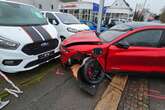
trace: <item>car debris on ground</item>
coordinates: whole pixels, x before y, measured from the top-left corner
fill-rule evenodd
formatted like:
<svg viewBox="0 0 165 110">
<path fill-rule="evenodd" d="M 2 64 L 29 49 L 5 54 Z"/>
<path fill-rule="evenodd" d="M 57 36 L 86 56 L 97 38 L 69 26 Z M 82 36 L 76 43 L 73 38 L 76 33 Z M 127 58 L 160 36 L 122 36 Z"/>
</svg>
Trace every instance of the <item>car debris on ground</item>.
<svg viewBox="0 0 165 110">
<path fill-rule="evenodd" d="M 9 89 L 7 88 L 3 89 L 9 93 L 9 94 L 13 95 L 17 98 L 20 96 L 17 94 L 21 94 L 24 92 L 20 90 L 20 88 L 15 85 L 4 73 L 0 72 L 0 76 L 1 76 L 15 89 Z M 10 101 L 9 100 L 5 101 L 0 100 L 0 109 L 1 109 L 7 105 Z"/>
</svg>

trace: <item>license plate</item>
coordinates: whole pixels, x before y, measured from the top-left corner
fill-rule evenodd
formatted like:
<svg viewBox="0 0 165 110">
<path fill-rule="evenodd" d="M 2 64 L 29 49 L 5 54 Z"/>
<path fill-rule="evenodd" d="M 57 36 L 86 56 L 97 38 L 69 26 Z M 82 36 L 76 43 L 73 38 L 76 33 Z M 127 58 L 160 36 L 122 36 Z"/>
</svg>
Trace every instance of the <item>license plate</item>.
<svg viewBox="0 0 165 110">
<path fill-rule="evenodd" d="M 42 54 L 38 56 L 38 59 L 43 59 L 51 56 L 54 55 L 54 51 L 50 51 L 52 52 L 49 52 Z"/>
</svg>

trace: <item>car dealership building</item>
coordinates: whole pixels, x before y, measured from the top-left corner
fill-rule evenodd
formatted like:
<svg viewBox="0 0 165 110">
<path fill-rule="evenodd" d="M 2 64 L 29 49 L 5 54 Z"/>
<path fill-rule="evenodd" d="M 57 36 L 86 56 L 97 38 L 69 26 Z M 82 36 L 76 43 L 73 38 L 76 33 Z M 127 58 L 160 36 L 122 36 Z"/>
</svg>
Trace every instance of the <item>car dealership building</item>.
<svg viewBox="0 0 165 110">
<path fill-rule="evenodd" d="M 87 20 L 96 22 L 97 21 L 97 17 L 99 10 L 99 4 L 91 2 L 87 2 L 82 0 L 13 0 L 11 1 L 16 1 L 24 3 L 33 5 L 41 10 L 54 11 L 59 11 L 72 14 L 78 18 L 80 20 Z M 116 19 L 120 19 L 131 20 L 133 17 L 133 11 L 128 3 L 124 0 L 116 0 L 113 2 L 111 2 L 107 4 L 105 4 L 103 18 L 103 20 Z"/>
<path fill-rule="evenodd" d="M 78 18 L 78 19 L 83 20 L 97 21 L 97 17 L 99 10 L 99 4 L 95 3 L 82 1 L 77 1 L 79 2 L 74 2 L 62 3 L 60 4 L 59 9 L 62 12 L 68 13 L 72 14 Z M 103 16 L 103 20 L 110 19 L 120 19 L 131 20 L 133 16 L 133 11 L 129 4 L 124 0 L 115 0 L 115 2 L 108 4 L 107 3 L 105 7 L 104 8 L 103 12 L 104 12 Z"/>
</svg>

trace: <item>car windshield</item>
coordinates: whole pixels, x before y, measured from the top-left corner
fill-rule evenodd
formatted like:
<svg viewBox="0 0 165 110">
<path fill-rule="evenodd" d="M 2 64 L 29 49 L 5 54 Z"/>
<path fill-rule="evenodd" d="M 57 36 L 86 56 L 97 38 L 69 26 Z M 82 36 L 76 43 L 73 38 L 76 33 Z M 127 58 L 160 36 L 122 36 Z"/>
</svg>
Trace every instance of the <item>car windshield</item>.
<svg viewBox="0 0 165 110">
<path fill-rule="evenodd" d="M 106 42 L 110 42 L 114 40 L 120 36 L 120 35 L 124 34 L 130 30 L 132 30 L 132 27 L 128 26 L 124 24 L 119 24 L 121 25 L 117 25 L 104 32 L 101 33 L 99 37 L 101 39 Z"/>
<path fill-rule="evenodd" d="M 61 23 L 68 24 L 80 24 L 80 22 L 77 18 L 70 14 L 62 13 L 56 13 L 57 17 L 63 22 Z"/>
<path fill-rule="evenodd" d="M 0 25 L 16 26 L 25 25 L 38 25 L 47 24 L 47 21 L 40 12 L 40 11 L 35 8 L 34 7 L 21 4 L 12 3 L 8 2 L 0 1 Z"/>
</svg>

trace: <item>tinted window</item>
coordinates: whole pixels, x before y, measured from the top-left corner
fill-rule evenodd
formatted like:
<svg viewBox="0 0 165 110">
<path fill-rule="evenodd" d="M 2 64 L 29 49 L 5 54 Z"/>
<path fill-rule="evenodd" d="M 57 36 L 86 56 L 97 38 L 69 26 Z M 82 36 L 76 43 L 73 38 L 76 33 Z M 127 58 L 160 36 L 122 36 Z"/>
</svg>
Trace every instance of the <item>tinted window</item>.
<svg viewBox="0 0 165 110">
<path fill-rule="evenodd" d="M 49 19 L 50 19 L 54 20 L 55 18 L 55 16 L 51 13 L 46 13 L 46 17 Z"/>
<path fill-rule="evenodd" d="M 120 36 L 121 35 L 127 32 L 127 31 L 113 30 L 107 30 L 109 31 L 102 32 L 99 37 L 101 39 L 106 42 L 110 42 L 114 40 Z"/>
<path fill-rule="evenodd" d="M 46 13 L 46 16 L 51 24 L 53 24 L 53 20 L 55 20 L 57 24 L 58 23 L 59 23 L 55 16 L 51 13 Z"/>
<path fill-rule="evenodd" d="M 163 32 L 162 30 L 145 30 L 147 31 L 142 31 L 129 36 L 122 41 L 127 42 L 132 46 L 141 46 L 154 47 L 158 46 L 161 36 Z"/>
<path fill-rule="evenodd" d="M 162 37 L 160 41 L 160 47 L 165 47 L 165 30 L 162 35 Z"/>
<path fill-rule="evenodd" d="M 63 22 L 61 23 L 68 24 L 80 24 L 80 22 L 77 18 L 70 14 L 62 13 L 56 13 L 57 17 Z"/>
<path fill-rule="evenodd" d="M 86 22 L 86 24 L 90 27 L 96 26 L 97 25 L 91 22 Z"/>
</svg>

